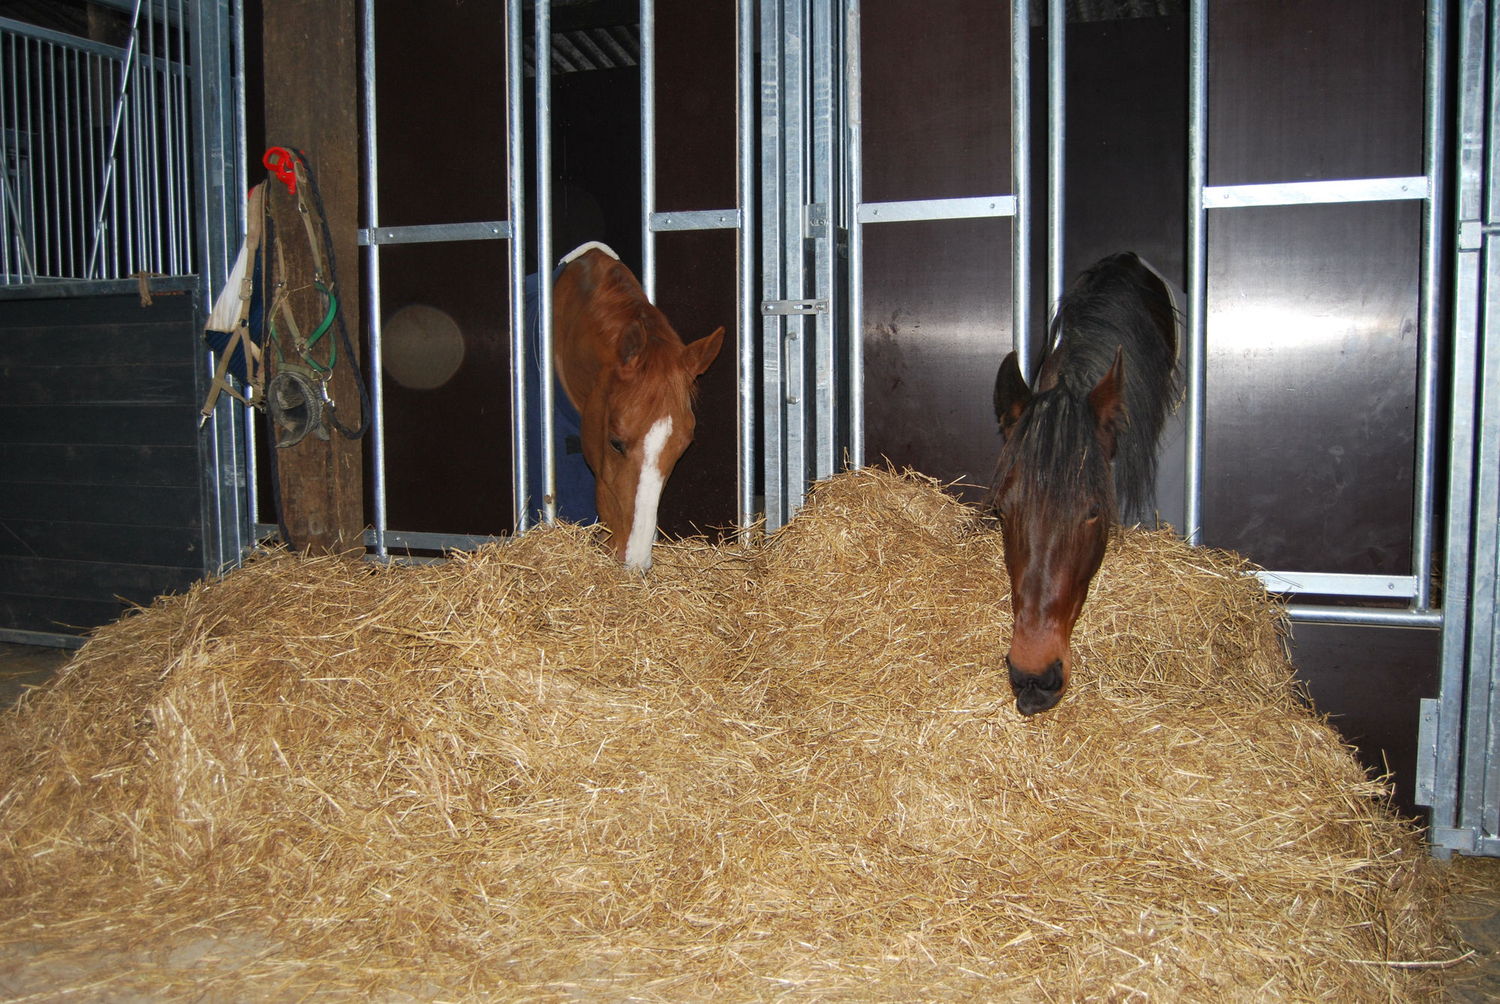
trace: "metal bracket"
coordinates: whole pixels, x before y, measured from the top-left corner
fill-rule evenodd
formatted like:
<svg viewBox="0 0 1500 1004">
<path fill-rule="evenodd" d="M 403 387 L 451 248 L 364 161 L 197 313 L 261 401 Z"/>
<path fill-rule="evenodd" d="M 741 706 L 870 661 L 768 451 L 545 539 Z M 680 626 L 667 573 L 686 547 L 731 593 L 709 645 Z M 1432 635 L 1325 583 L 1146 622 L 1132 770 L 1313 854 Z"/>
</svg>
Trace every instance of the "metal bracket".
<svg viewBox="0 0 1500 1004">
<path fill-rule="evenodd" d="M 829 213 L 828 206 L 823 203 L 807 205 L 806 215 L 807 236 L 813 238 L 823 238 L 828 236 L 828 227 Z"/>
<path fill-rule="evenodd" d="M 1458 227 L 1458 251 L 1476 251 L 1482 248 L 1484 237 L 1500 233 L 1500 224 L 1486 224 L 1479 220 L 1461 220 Z"/>
<path fill-rule="evenodd" d="M 800 300 L 787 300 L 765 301 L 761 302 L 761 311 L 763 315 L 806 315 L 828 313 L 828 299 L 802 299 Z"/>
<path fill-rule="evenodd" d="M 1415 803 L 1432 808 L 1436 801 L 1437 747 L 1437 734 L 1440 711 L 1438 700 L 1430 698 L 1419 699 L 1419 718 L 1416 754 L 1415 785 Z"/>
<path fill-rule="evenodd" d="M 1472 827 L 1432 827 L 1429 831 L 1429 840 L 1433 845 L 1462 853 L 1471 854 L 1480 849 L 1481 843 L 1477 829 Z"/>
</svg>

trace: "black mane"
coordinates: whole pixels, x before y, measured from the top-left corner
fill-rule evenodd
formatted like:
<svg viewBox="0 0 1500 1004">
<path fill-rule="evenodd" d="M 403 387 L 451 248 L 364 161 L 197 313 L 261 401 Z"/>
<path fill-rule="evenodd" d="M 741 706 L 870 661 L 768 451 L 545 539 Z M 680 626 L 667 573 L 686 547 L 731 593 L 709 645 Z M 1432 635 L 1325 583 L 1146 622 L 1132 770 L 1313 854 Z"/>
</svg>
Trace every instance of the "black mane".
<svg viewBox="0 0 1500 1004">
<path fill-rule="evenodd" d="M 1158 440 L 1168 413 L 1179 393 L 1176 334 L 1177 313 L 1163 281 L 1131 252 L 1106 257 L 1082 273 L 1062 298 L 1049 330 L 1050 351 L 1037 378 L 1035 398 L 1007 440 L 1002 456 L 1000 478 L 1020 461 L 1039 480 L 1043 471 L 1050 484 L 1037 486 L 1039 490 L 1097 494 L 1098 485 L 1088 484 L 1101 468 L 1085 460 L 1095 450 L 1088 395 L 1105 375 L 1119 350 L 1123 352 L 1124 420 L 1117 428 L 1113 478 L 1118 512 L 1107 514 L 1117 520 L 1150 522 L 1153 514 Z"/>
</svg>

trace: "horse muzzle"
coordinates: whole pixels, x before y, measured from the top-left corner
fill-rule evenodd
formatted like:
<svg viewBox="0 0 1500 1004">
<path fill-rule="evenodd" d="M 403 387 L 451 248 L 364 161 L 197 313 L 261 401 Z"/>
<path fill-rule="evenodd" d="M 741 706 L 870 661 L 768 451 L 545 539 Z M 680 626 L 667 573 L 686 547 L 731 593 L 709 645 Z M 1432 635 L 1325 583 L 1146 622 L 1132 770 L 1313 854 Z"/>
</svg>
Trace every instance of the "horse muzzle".
<svg viewBox="0 0 1500 1004">
<path fill-rule="evenodd" d="M 1062 659 L 1055 660 L 1040 674 L 1024 672 L 1016 668 L 1007 654 L 1006 662 L 1018 712 L 1027 717 L 1050 709 L 1058 703 L 1066 686 Z"/>
</svg>

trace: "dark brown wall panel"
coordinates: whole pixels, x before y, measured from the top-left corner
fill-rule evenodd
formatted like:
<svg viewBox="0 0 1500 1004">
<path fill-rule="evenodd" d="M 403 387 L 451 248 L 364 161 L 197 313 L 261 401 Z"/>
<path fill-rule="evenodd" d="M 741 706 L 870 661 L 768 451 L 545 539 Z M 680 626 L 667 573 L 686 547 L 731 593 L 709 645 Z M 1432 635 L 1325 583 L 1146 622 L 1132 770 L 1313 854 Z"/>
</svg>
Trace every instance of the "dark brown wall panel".
<svg viewBox="0 0 1500 1004">
<path fill-rule="evenodd" d="M 1010 29 L 1008 5 L 995 3 L 942 4 L 887 3 L 866 5 L 862 12 L 863 127 L 865 200 L 872 202 L 1007 194 L 1013 191 L 1010 157 Z"/>
<path fill-rule="evenodd" d="M 113 620 L 131 603 L 147 603 L 161 593 L 182 590 L 202 574 L 200 453 L 195 379 L 201 327 L 192 296 L 162 294 L 147 308 L 134 295 L 0 301 L 0 534 L 0 630 L 73 634 Z"/>
<path fill-rule="evenodd" d="M 1414 175 L 1421 173 L 1424 5 L 1404 0 L 1235 0 L 1213 4 L 1209 21 L 1210 185 L 1222 185 Z"/>
</svg>

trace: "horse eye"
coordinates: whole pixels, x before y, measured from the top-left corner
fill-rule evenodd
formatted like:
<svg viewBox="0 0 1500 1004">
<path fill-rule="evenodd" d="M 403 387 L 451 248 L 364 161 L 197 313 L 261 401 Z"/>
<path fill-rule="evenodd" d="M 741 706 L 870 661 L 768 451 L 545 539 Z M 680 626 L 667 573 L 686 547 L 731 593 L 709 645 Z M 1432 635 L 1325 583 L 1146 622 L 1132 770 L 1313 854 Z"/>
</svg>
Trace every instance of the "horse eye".
<svg viewBox="0 0 1500 1004">
<path fill-rule="evenodd" d="M 608 443 L 614 451 L 619 455 L 624 456 L 626 452 L 625 443 L 620 439 L 612 436 Z"/>
<path fill-rule="evenodd" d="M 1097 521 L 1100 515 L 1100 507 L 1097 505 L 1092 505 L 1088 511 L 1085 522 L 1092 523 Z"/>
</svg>

